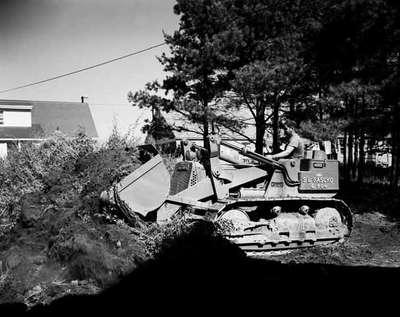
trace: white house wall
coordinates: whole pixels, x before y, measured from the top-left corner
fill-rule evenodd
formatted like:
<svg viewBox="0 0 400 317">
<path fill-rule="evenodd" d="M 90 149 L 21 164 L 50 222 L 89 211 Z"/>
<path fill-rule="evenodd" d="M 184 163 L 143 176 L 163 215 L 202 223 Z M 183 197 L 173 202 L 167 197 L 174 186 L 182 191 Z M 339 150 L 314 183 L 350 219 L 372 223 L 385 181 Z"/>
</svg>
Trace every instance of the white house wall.
<svg viewBox="0 0 400 317">
<path fill-rule="evenodd" d="M 3 115 L 4 121 L 4 126 L 15 127 L 31 127 L 32 123 L 31 116 L 31 111 L 23 111 L 19 110 L 21 111 L 4 111 Z"/>
<path fill-rule="evenodd" d="M 7 143 L 0 143 L 0 158 L 5 158 L 7 155 Z"/>
</svg>

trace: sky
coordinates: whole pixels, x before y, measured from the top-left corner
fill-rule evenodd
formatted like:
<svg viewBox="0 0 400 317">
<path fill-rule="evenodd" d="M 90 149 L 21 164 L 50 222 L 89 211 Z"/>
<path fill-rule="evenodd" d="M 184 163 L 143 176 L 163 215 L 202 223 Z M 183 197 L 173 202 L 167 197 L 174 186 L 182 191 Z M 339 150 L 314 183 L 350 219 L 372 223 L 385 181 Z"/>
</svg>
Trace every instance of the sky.
<svg viewBox="0 0 400 317">
<path fill-rule="evenodd" d="M 83 68 L 144 49 L 163 42 L 163 31 L 170 34 L 178 28 L 178 17 L 173 12 L 174 0 L 0 0 L 0 91 L 42 80 Z M 80 96 L 87 96 L 90 107 L 100 139 L 106 139 L 115 124 L 122 134 L 132 129 L 136 131 L 142 121 L 150 115 L 140 111 L 129 104 L 127 98 L 127 92 L 143 89 L 147 82 L 166 77 L 162 66 L 156 58 L 164 52 L 168 53 L 168 46 L 162 46 L 152 50 L 106 65 L 77 74 L 34 86 L 0 94 L 0 99 L 10 99 L 60 101 L 80 101 Z"/>
</svg>

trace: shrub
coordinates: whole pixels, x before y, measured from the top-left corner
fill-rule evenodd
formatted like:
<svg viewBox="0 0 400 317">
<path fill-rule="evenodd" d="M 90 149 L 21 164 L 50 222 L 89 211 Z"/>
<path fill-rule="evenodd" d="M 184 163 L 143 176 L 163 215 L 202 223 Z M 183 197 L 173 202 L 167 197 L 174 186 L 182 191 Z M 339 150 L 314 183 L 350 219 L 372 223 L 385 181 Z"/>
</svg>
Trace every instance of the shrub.
<svg viewBox="0 0 400 317">
<path fill-rule="evenodd" d="M 73 138 L 69 138 L 60 133 L 55 133 L 51 137 L 37 145 L 33 144 L 28 144 L 20 151 L 15 150 L 10 152 L 7 158 L 0 161 L 0 180 L 2 185 L 0 191 L 0 217 L 11 225 L 18 219 L 19 213 L 18 202 L 25 194 L 40 191 L 46 192 L 52 187 L 61 183 L 69 182 L 71 178 L 69 174 L 74 167 L 75 162 L 95 149 L 93 141 L 81 133 Z M 62 173 L 65 178 L 61 177 Z"/>
<path fill-rule="evenodd" d="M 0 218 L 2 226 L 0 230 L 0 234 L 14 225 L 20 216 L 19 200 L 26 194 L 40 192 L 44 195 L 54 204 L 59 206 L 70 205 L 80 205 L 79 210 L 97 208 L 98 194 L 135 169 L 139 163 L 132 139 L 127 136 L 121 136 L 114 128 L 114 132 L 104 145 L 99 146 L 90 138 L 80 132 L 75 137 L 70 137 L 58 132 L 39 144 L 28 144 L 20 151 L 11 151 L 6 159 L 0 160 L 0 181 L 2 185 L 0 189 Z"/>
</svg>

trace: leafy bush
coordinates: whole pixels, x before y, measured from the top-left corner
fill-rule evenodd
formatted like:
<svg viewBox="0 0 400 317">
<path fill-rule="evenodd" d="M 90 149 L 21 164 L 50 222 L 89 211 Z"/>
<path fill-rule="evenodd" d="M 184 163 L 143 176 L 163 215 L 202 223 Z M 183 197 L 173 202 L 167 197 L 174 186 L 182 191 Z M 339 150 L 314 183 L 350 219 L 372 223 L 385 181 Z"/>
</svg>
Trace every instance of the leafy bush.
<svg viewBox="0 0 400 317">
<path fill-rule="evenodd" d="M 107 142 L 99 147 L 92 139 L 81 133 L 73 137 L 69 137 L 58 132 L 39 144 L 28 144 L 20 151 L 11 151 L 6 159 L 0 160 L 0 180 L 2 185 L 0 189 L 0 215 L 3 231 L 12 227 L 19 217 L 21 212 L 19 202 L 23 196 L 30 193 L 39 192 L 46 194 L 53 204 L 60 206 L 81 204 L 81 210 L 99 207 L 97 203 L 99 193 L 134 170 L 139 164 L 132 139 L 127 136 L 122 136 L 115 130 Z"/>
<path fill-rule="evenodd" d="M 0 295 L 0 302 L 12 298 L 16 300 L 27 300 L 24 294 L 31 294 L 33 290 L 50 290 L 55 281 L 64 281 L 61 292 L 67 291 L 73 281 L 86 281 L 96 289 L 116 281 L 120 276 L 129 272 L 146 257 L 144 245 L 123 221 L 111 222 L 105 217 L 105 211 L 99 206 L 99 194 L 103 191 L 137 168 L 140 163 L 138 159 L 134 141 L 129 135 L 121 136 L 115 128 L 113 134 L 103 145 L 99 145 L 82 133 L 70 138 L 58 132 L 41 143 L 26 145 L 20 151 L 10 152 L 7 158 L 0 162 L 0 179 L 2 183 L 0 190 L 1 225 L 0 230 L 0 263 L 5 263 L 5 272 L 0 271 L 1 283 L 8 291 Z M 47 296 L 39 295 L 38 300 Z"/>
<path fill-rule="evenodd" d="M 72 170 L 76 161 L 90 152 L 94 150 L 94 142 L 84 135 L 80 134 L 73 138 L 68 138 L 64 135 L 60 133 L 56 133 L 48 139 L 38 144 L 28 144 L 20 151 L 11 151 L 6 159 L 0 161 L 0 180 L 2 184 L 0 191 L 0 203 L 1 217 L 13 223 L 18 217 L 18 203 L 21 197 L 25 194 L 40 191 L 47 191 L 56 184 L 63 183 L 70 180 L 69 174 L 67 178 L 60 178 L 61 174 L 67 175 L 66 170 Z"/>
</svg>

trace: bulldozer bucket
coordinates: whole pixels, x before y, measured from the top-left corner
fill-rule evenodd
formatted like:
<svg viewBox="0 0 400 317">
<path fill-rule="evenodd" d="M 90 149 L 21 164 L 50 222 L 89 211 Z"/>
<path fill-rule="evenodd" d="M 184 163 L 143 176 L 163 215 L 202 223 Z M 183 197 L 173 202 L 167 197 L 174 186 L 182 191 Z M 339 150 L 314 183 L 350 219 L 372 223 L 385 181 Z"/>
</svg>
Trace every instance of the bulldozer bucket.
<svg viewBox="0 0 400 317">
<path fill-rule="evenodd" d="M 119 198 L 122 201 L 134 212 L 138 213 L 145 217 L 148 213 L 157 209 L 165 202 L 170 190 L 170 175 L 164 164 L 160 155 L 157 155 L 123 179 L 115 188 Z"/>
</svg>

